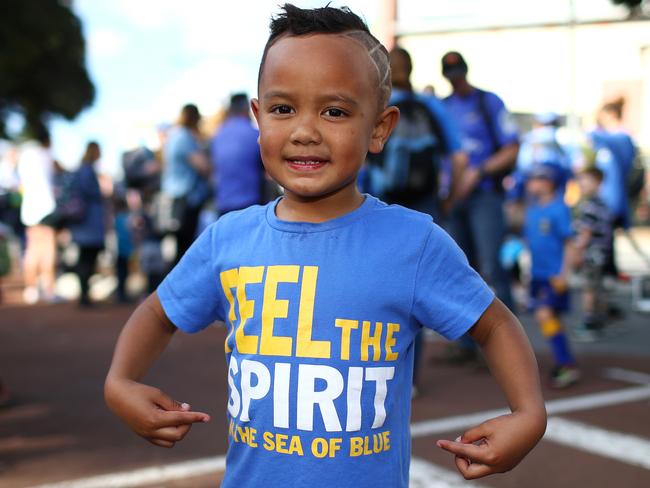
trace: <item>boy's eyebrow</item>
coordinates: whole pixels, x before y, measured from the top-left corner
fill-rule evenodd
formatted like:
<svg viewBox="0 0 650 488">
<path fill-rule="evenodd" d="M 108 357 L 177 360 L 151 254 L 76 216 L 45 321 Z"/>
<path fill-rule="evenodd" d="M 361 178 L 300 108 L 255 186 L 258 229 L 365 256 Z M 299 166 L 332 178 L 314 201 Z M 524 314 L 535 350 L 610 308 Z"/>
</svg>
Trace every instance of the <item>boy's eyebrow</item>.
<svg viewBox="0 0 650 488">
<path fill-rule="evenodd" d="M 340 101 L 348 104 L 354 106 L 358 106 L 358 102 L 353 98 L 342 93 L 332 93 L 330 94 L 323 94 L 317 97 L 317 101 L 321 103 L 331 101 Z M 283 91 L 279 90 L 274 90 L 268 92 L 264 94 L 263 99 L 266 100 L 275 98 L 279 98 L 292 99 L 292 95 L 288 92 Z"/>
</svg>

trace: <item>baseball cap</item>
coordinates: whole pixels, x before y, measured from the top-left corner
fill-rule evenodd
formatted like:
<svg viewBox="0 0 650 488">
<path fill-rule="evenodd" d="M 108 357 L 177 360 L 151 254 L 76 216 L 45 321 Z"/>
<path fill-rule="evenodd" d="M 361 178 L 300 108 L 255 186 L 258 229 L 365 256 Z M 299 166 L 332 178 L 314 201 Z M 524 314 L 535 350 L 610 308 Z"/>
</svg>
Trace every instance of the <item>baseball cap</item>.
<svg viewBox="0 0 650 488">
<path fill-rule="evenodd" d="M 445 54 L 442 58 L 442 72 L 444 76 L 448 78 L 452 77 L 465 75 L 468 71 L 468 67 L 466 62 L 462 55 L 458 52 L 454 51 L 450 51 Z"/>
<path fill-rule="evenodd" d="M 527 179 L 531 179 L 535 178 L 546 179 L 551 181 L 557 183 L 559 177 L 558 171 L 553 165 L 546 163 L 539 163 L 533 165 L 527 172 Z"/>
</svg>

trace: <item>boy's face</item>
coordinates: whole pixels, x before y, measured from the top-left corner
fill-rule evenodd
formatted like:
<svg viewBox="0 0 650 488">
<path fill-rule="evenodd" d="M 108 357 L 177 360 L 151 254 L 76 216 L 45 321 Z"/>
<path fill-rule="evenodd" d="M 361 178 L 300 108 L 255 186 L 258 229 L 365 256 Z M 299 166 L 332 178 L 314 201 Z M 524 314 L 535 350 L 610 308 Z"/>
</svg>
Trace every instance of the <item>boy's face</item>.
<svg viewBox="0 0 650 488">
<path fill-rule="evenodd" d="M 591 197 L 595 195 L 598 191 L 600 183 L 597 178 L 587 173 L 580 173 L 577 179 L 580 190 L 582 195 L 587 197 Z"/>
<path fill-rule="evenodd" d="M 541 198 L 551 196 L 555 193 L 555 187 L 553 181 L 547 178 L 541 177 L 532 177 L 527 180 L 526 185 L 526 192 L 534 198 Z"/>
<path fill-rule="evenodd" d="M 261 152 L 265 167 L 272 178 L 285 188 L 285 196 L 306 200 L 325 197 L 338 193 L 353 195 L 356 190 L 356 177 L 368 151 L 379 152 L 397 120 L 396 109 L 380 110 L 377 74 L 366 50 L 354 40 L 338 35 L 317 35 L 280 38 L 268 51 L 259 86 L 259 99 L 253 101 L 253 111 L 259 125 Z"/>
</svg>

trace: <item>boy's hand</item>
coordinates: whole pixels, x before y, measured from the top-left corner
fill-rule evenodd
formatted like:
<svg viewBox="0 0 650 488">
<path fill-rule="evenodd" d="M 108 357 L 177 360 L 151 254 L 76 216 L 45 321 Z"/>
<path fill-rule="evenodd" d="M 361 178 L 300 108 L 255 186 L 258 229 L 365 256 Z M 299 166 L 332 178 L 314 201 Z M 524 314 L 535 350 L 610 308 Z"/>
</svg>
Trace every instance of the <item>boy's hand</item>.
<svg viewBox="0 0 650 488">
<path fill-rule="evenodd" d="M 469 480 L 483 477 L 492 474 L 505 472 L 513 469 L 535 445 L 543 434 L 545 422 L 537 422 L 529 416 L 519 413 L 513 413 L 489 420 L 467 431 L 455 441 L 443 440 L 437 441 L 437 446 L 454 454 L 457 468 L 464 478 Z"/>
<path fill-rule="evenodd" d="M 207 422 L 211 419 L 208 414 L 200 412 L 192 412 L 188 403 L 180 403 L 174 400 L 158 389 L 143 384 L 128 380 L 108 380 L 106 386 L 106 400 L 112 411 L 117 415 L 136 433 L 154 444 L 162 447 L 171 448 L 188 433 L 193 423 L 200 422 Z"/>
<path fill-rule="evenodd" d="M 561 294 L 566 293 L 568 289 L 568 281 L 564 275 L 556 275 L 549 279 L 551 286 L 556 293 Z"/>
</svg>

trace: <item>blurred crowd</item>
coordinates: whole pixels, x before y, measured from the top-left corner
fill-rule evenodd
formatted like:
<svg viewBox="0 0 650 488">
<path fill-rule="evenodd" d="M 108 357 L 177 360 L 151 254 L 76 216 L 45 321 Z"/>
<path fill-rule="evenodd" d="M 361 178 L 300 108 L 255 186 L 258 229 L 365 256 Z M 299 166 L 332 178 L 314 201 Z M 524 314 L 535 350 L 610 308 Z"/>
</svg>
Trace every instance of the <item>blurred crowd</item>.
<svg viewBox="0 0 650 488">
<path fill-rule="evenodd" d="M 455 239 L 475 268 L 495 290 L 499 298 L 514 311 L 533 310 L 556 362 L 550 378 L 558 388 L 576 382 L 579 375 L 561 315 L 568 309 L 568 281 L 571 274 L 581 277 L 583 321 L 571 329 L 575 339 L 596 340 L 613 312 L 603 294 L 603 284 L 608 276 L 618 277 L 613 238 L 616 229 L 628 230 L 635 218 L 648 221 L 648 203 L 643 158 L 635 142 L 623 126 L 624 99 L 606 101 L 597 111 L 597 126 L 590 128 L 567 127 L 565 118 L 555 113 L 530 114 L 528 128 L 516 122 L 499 95 L 470 84 L 468 64 L 460 52 L 448 52 L 441 60 L 441 70 L 453 90 L 450 96 L 440 100 L 431 85 L 419 93 L 411 85 L 412 60 L 407 50 L 397 47 L 390 52 L 393 87 L 390 103 L 400 108 L 401 119 L 382 153 L 369 156 L 359 178 L 360 188 L 387 201 L 428 213 Z M 183 106 L 176 123 L 158 125 L 159 148 L 139 147 L 125 151 L 121 162 L 123 178 L 116 181 L 96 171 L 102 148 L 99 141 L 89 141 L 76 170 L 68 171 L 53 158 L 51 137 L 44 128 L 21 145 L 7 145 L 0 162 L 0 278 L 20 269 L 24 282 L 22 298 L 26 304 L 64 301 L 56 285 L 58 276 L 69 271 L 77 275 L 79 307 L 93 307 L 98 299 L 91 286 L 95 275 L 111 276 L 111 295 L 101 300 L 127 304 L 153 291 L 206 225 L 226 213 L 272 200 L 282 191 L 265 176 L 247 94 L 233 94 L 216 130 L 202 131 L 202 115 L 194 104 Z M 476 346 L 465 336 L 450 353 L 450 360 L 462 361 L 476 357 Z M 134 286 L 134 276 L 140 276 L 140 286 Z"/>
<path fill-rule="evenodd" d="M 42 127 L 30 140 L 18 145 L 7 145 L 0 161 L 0 277 L 20 271 L 24 282 L 22 298 L 26 304 L 62 302 L 77 294 L 79 307 L 93 307 L 99 302 L 129 303 L 154 290 L 165 275 L 181 257 L 201 230 L 220 215 L 255 204 L 264 203 L 278 194 L 278 188 L 265 177 L 257 141 L 258 133 L 249 114 L 249 101 L 246 93 L 234 94 L 216 129 L 209 133 L 202 129 L 202 116 L 194 104 L 183 106 L 175 124 L 161 124 L 157 127 L 159 146 L 151 149 L 143 145 L 124 152 L 121 163 L 123 177 L 117 180 L 98 172 L 98 163 L 102 157 L 100 142 L 89 141 L 77 168 L 71 171 L 53 158 L 50 134 Z M 78 291 L 62 290 L 56 279 L 67 273 L 77 274 Z M 95 274 L 109 277 L 109 293 L 92 293 Z M 141 278 L 132 284 L 134 275 Z"/>
</svg>

